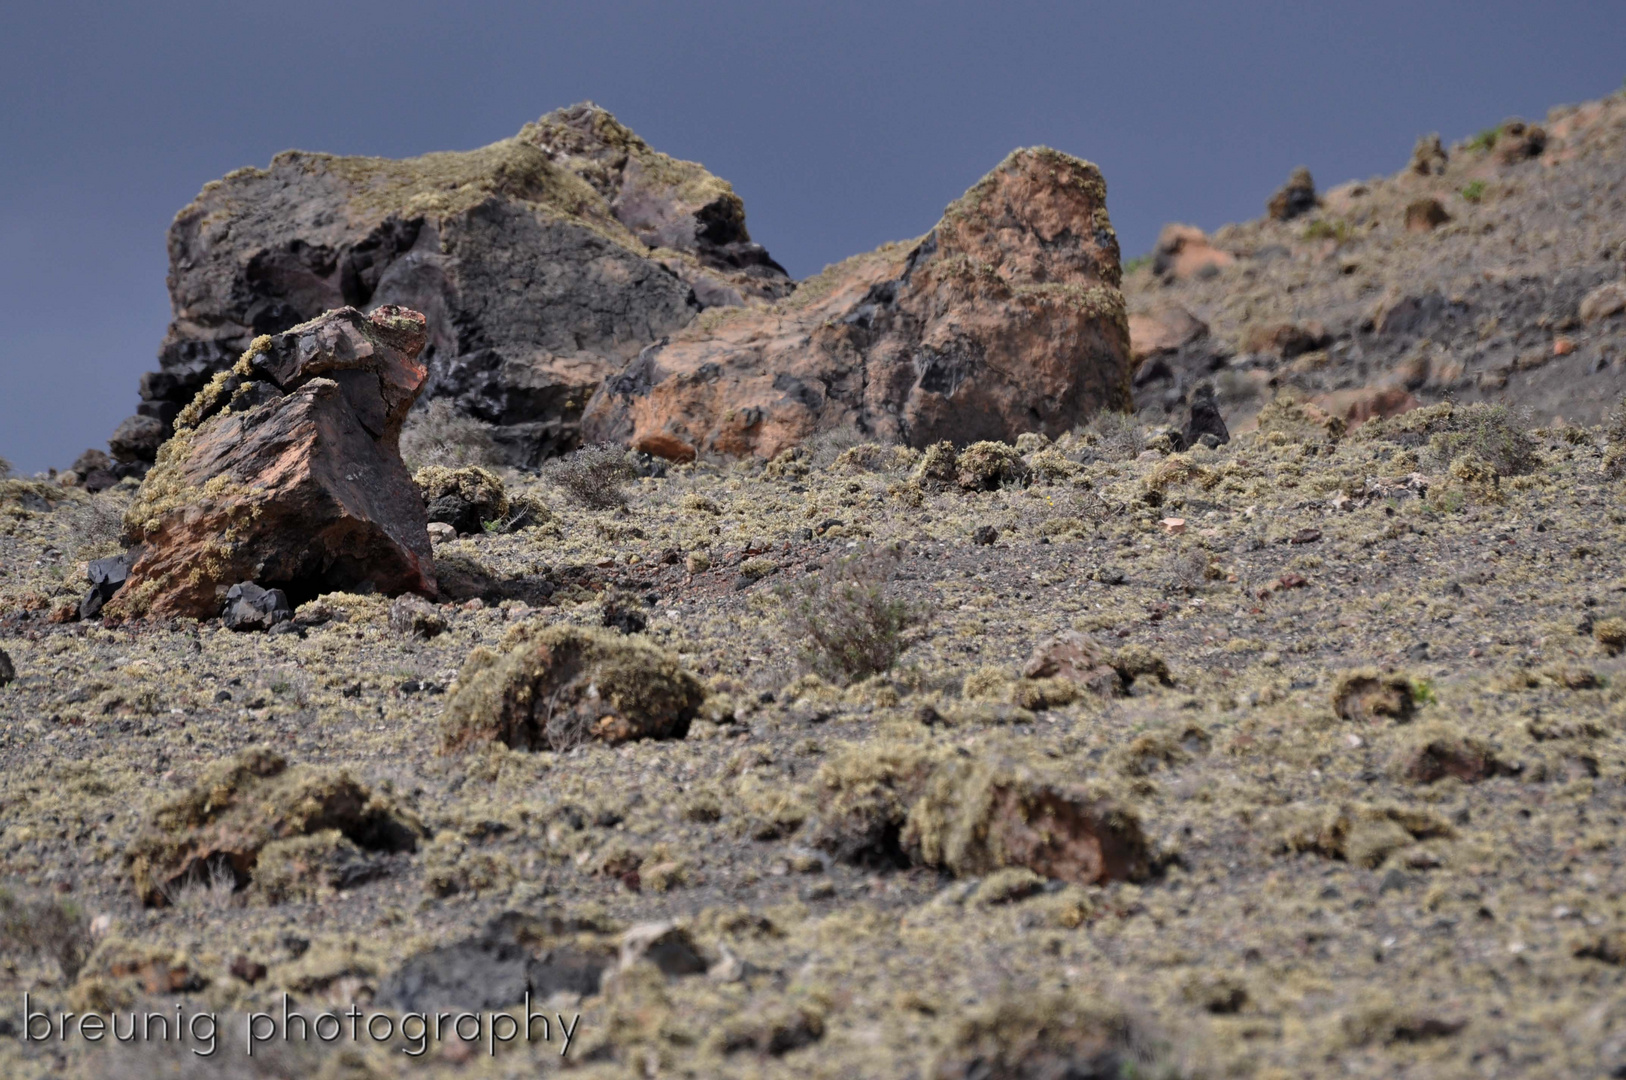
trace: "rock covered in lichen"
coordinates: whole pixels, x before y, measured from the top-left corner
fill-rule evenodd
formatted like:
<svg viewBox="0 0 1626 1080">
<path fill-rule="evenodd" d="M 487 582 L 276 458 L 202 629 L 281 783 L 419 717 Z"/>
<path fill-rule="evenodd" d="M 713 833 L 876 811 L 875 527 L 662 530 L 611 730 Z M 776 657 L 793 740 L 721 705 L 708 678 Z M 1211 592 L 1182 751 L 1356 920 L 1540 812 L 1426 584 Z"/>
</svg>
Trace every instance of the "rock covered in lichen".
<svg viewBox="0 0 1626 1080">
<path fill-rule="evenodd" d="M 352 308 L 339 309 L 275 337 L 260 337 L 232 370 L 214 378 L 176 419 L 177 429 L 124 515 L 125 539 L 142 547 L 123 588 L 105 610 L 109 616 L 213 616 L 220 613 L 228 588 L 242 581 L 285 591 L 296 604 L 319 592 L 362 587 L 388 592 L 436 593 L 424 505 L 398 453 L 399 428 L 423 384 L 426 370 L 416 360 L 427 339 L 426 319 L 417 313 L 387 306 L 365 316 Z"/>
<path fill-rule="evenodd" d="M 441 728 L 448 751 L 494 741 L 521 750 L 567 749 L 588 741 L 620 743 L 639 738 L 683 738 L 705 697 L 704 687 L 672 655 L 645 641 L 596 628 L 522 625 L 509 632 L 499 651 L 477 648 L 464 664 L 456 690 L 448 700 Z"/>
<path fill-rule="evenodd" d="M 270 846 L 335 831 L 357 849 L 388 852 L 412 851 L 425 831 L 414 815 L 357 782 L 349 773 L 291 764 L 269 748 L 259 747 L 212 765 L 188 791 L 154 808 L 123 859 L 136 895 L 146 905 L 170 904 L 184 888 L 224 883 L 240 889 L 255 883 L 259 859 Z M 287 868 L 278 873 L 278 893 L 289 890 Z"/>
</svg>

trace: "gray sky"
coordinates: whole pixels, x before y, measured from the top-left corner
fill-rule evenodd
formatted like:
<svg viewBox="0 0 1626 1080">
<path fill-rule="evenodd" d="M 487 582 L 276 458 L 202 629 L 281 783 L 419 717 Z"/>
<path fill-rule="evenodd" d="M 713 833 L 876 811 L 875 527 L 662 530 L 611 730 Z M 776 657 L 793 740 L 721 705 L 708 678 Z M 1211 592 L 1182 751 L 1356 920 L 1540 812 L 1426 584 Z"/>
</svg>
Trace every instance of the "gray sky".
<svg viewBox="0 0 1626 1080">
<path fill-rule="evenodd" d="M 927 230 L 944 206 L 1018 145 L 1047 144 L 1098 163 L 1109 182 L 1109 210 L 1127 256 L 1147 251 L 1164 221 L 1183 220 L 1208 228 L 1254 216 L 1294 165 L 1307 164 L 1321 185 L 1398 170 L 1420 132 L 1459 138 L 1515 114 L 1539 119 L 1550 105 L 1607 95 L 1626 77 L 1626 11 L 1620 2 L 1196 3 L 850 2 L 630 3 L 461 2 L 89 3 L 14 0 L 0 17 L 0 454 L 25 472 L 66 465 L 134 409 L 138 374 L 151 367 L 168 318 L 164 229 L 205 182 L 241 165 L 264 165 L 282 148 L 395 156 L 486 145 L 556 106 L 590 98 L 610 109 L 661 151 L 703 162 L 744 196 L 752 235 L 798 278 L 848 255 Z"/>
</svg>

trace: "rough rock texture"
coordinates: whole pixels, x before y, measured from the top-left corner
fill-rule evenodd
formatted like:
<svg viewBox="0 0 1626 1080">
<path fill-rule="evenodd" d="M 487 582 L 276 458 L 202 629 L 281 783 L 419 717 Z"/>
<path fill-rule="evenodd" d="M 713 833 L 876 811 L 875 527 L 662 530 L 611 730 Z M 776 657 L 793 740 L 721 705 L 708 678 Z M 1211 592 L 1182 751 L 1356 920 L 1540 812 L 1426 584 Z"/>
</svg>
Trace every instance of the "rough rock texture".
<svg viewBox="0 0 1626 1080">
<path fill-rule="evenodd" d="M 174 418 L 211 375 L 231 366 L 256 335 L 277 333 L 339 306 L 405 305 L 429 315 L 431 337 L 424 352 L 430 397 L 449 396 L 461 412 L 496 426 L 493 434 L 510 461 L 524 465 L 574 444 L 580 410 L 598 383 L 652 341 L 683 326 L 703 308 L 782 296 L 793 284 L 745 230 L 743 205 L 727 184 L 696 165 L 659 154 L 596 105 L 583 104 L 548 114 L 513 137 L 477 150 L 396 160 L 286 151 L 264 169 L 244 168 L 209 183 L 169 229 L 169 286 L 174 318 L 159 352 L 160 369 L 142 377 L 139 415 L 122 424 L 112 443 L 119 460 L 151 460 Z"/>
<path fill-rule="evenodd" d="M 1095 641 L 1076 631 L 1066 631 L 1038 643 L 1022 670 L 1023 677 L 1031 679 L 1059 678 L 1068 680 L 1080 688 L 1087 688 L 1108 696 L 1121 692 L 1122 685 L 1119 676 Z"/>
<path fill-rule="evenodd" d="M 124 516 L 128 541 L 143 546 L 124 586 L 105 609 L 108 614 L 209 617 L 219 614 L 228 588 L 245 581 L 283 590 L 296 605 L 324 590 L 436 591 L 424 504 L 397 451 L 400 426 L 423 384 L 425 369 L 415 361 L 426 340 L 423 315 L 386 306 L 367 316 L 345 307 L 275 337 L 259 337 L 231 371 L 218 374 L 177 419 L 176 430 Z"/>
<path fill-rule="evenodd" d="M 827 763 L 818 774 L 820 820 L 812 842 L 840 859 L 864 863 L 909 862 L 945 868 L 960 876 L 984 875 L 1005 867 L 1024 867 L 1048 878 L 1080 884 L 1143 879 L 1150 871 L 1153 854 L 1136 818 L 1109 795 L 1039 773 L 1007 760 L 966 760 L 955 755 L 935 755 L 910 745 L 870 746 Z"/>
<path fill-rule="evenodd" d="M 1106 213 L 1104 184 L 1095 166 L 1047 149 L 1017 150 L 949 208 L 937 226 L 917 243 L 891 245 L 837 265 L 769 309 L 721 312 L 648 348 L 593 399 L 583 423 L 587 439 L 628 443 L 638 450 L 680 461 L 705 453 L 770 458 L 818 432 L 848 425 L 879 439 L 923 446 L 939 441 L 1012 440 L 1023 431 L 1059 435 L 1102 408 L 1124 409 L 1129 404 L 1129 341 L 1120 292 L 1117 242 Z"/>
<path fill-rule="evenodd" d="M 269 845 L 335 829 L 361 849 L 380 851 L 413 851 L 424 830 L 415 818 L 365 789 L 346 773 L 289 765 L 283 757 L 266 748 L 254 748 L 212 768 L 188 791 L 155 809 L 124 857 L 136 895 L 147 905 L 169 904 L 176 890 L 190 883 L 210 884 L 210 879 L 228 873 L 239 889 L 251 884 L 261 852 Z"/>
<path fill-rule="evenodd" d="M 1398 391 L 1375 414 L 1410 403 L 1493 401 L 1529 410 L 1532 420 L 1595 424 L 1626 388 L 1626 301 L 1618 290 L 1626 257 L 1626 98 L 1619 95 L 1554 110 L 1541 127 L 1510 121 L 1448 148 L 1426 137 L 1401 172 L 1332 186 L 1314 206 L 1305 188 L 1299 215 L 1279 221 L 1274 214 L 1213 230 L 1198 249 L 1184 226 L 1170 226 L 1150 265 L 1124 277 L 1132 329 L 1150 330 L 1154 314 L 1177 305 L 1210 329 L 1208 336 L 1179 348 L 1149 347 L 1135 377 L 1136 404 L 1152 422 L 1168 422 L 1196 381 L 1214 380 L 1220 407 L 1232 432 L 1246 429 L 1261 407 L 1283 391 L 1308 399 L 1348 392 Z M 1262 327 L 1322 322 L 1328 340 L 1297 356 L 1256 346 Z M 1196 250 L 1217 254 L 1198 261 Z"/>
<path fill-rule="evenodd" d="M 227 593 L 222 614 L 222 625 L 231 630 L 242 631 L 268 630 L 275 625 L 292 619 L 292 610 L 285 594 L 279 589 L 266 590 L 251 582 L 244 582 L 231 586 Z"/>
<path fill-rule="evenodd" d="M 1316 192 L 1312 176 L 1306 167 L 1298 167 L 1291 174 L 1286 184 L 1272 196 L 1267 205 L 1268 216 L 1274 220 L 1287 221 L 1313 210 L 1317 204 Z"/>
<path fill-rule="evenodd" d="M 593 628 L 521 626 L 504 638 L 502 654 L 481 648 L 470 655 L 460 674 L 457 691 L 449 698 L 443 725 L 446 747 L 453 750 L 494 741 L 522 750 L 567 749 L 591 740 L 615 744 L 642 738 L 684 737 L 705 696 L 703 686 L 669 654 L 647 643 Z"/>
</svg>

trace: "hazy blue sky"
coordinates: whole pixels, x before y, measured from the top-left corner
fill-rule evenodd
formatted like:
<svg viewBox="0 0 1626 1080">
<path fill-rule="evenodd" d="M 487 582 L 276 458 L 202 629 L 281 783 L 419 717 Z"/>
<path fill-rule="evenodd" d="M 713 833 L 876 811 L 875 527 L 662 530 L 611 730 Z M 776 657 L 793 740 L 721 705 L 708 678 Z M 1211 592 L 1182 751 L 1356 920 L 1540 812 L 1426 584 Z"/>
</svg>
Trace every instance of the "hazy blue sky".
<svg viewBox="0 0 1626 1080">
<path fill-rule="evenodd" d="M 68 463 L 130 413 L 167 321 L 165 227 L 204 182 L 242 165 L 264 165 L 281 148 L 398 156 L 489 144 L 551 108 L 589 98 L 609 108 L 660 150 L 703 162 L 744 196 L 751 232 L 797 277 L 885 241 L 924 232 L 947 204 L 1015 146 L 1043 143 L 1095 161 L 1108 179 L 1110 211 L 1127 255 L 1145 252 L 1166 220 L 1211 227 L 1254 216 L 1294 165 L 1308 164 L 1321 186 L 1401 168 L 1417 134 L 1438 130 L 1450 141 L 1516 114 L 1539 118 L 1550 105 L 1608 94 L 1626 77 L 1626 10 L 1620 2 L 1430 3 L 934 3 L 543 3 L 311 2 L 94 4 L 11 0 L 0 17 L 0 453 L 26 472 Z"/>
</svg>

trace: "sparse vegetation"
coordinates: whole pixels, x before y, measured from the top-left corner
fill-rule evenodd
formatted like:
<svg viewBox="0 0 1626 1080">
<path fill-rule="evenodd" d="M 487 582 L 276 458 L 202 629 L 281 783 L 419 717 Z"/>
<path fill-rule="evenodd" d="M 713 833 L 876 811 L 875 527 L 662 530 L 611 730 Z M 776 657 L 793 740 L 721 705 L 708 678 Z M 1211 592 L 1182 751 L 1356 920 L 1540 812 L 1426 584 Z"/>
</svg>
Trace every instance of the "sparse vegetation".
<svg viewBox="0 0 1626 1080">
<path fill-rule="evenodd" d="M 548 462 L 541 471 L 545 480 L 566 494 L 577 504 L 590 509 L 612 509 L 626 504 L 625 486 L 638 475 L 623 449 L 606 445 L 590 445 Z"/>
<path fill-rule="evenodd" d="M 498 463 L 498 451 L 486 424 L 458 412 L 448 400 L 438 397 L 414 410 L 406 419 L 400 437 L 401 455 L 409 470 L 415 472 L 429 465 L 454 469 L 466 466 L 489 466 Z"/>
<path fill-rule="evenodd" d="M 13 958 L 45 958 L 55 963 L 65 978 L 72 980 L 79 972 L 91 950 L 89 921 L 81 908 L 73 902 L 49 897 L 37 897 L 7 888 L 0 888 L 0 954 Z"/>
<path fill-rule="evenodd" d="M 1460 191 L 1461 197 L 1469 203 L 1478 203 L 1483 199 L 1487 186 L 1484 181 L 1475 179 L 1466 184 Z"/>
<path fill-rule="evenodd" d="M 1084 429 L 1084 437 L 1103 457 L 1113 461 L 1125 461 L 1136 457 L 1146 449 L 1145 435 L 1137 419 L 1132 415 L 1109 410 L 1103 410 L 1095 415 Z"/>
<path fill-rule="evenodd" d="M 786 633 L 791 640 L 802 642 L 802 661 L 820 676 L 847 683 L 891 670 L 906 645 L 905 632 L 925 619 L 925 608 L 899 595 L 895 585 L 901 554 L 895 548 L 875 547 L 860 553 L 831 559 L 822 571 L 780 591 L 786 607 Z"/>
</svg>

